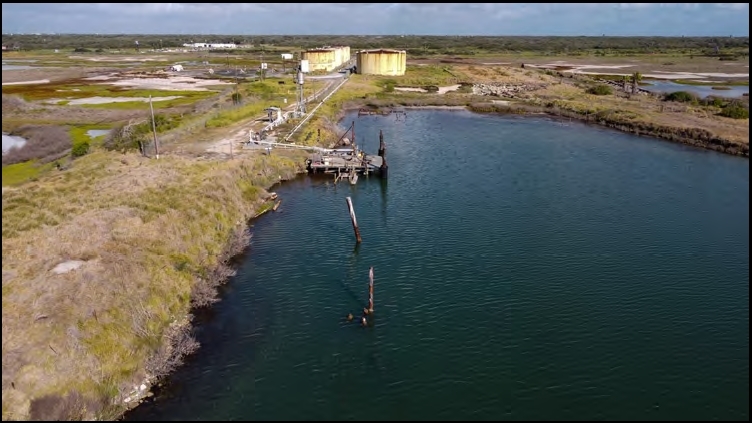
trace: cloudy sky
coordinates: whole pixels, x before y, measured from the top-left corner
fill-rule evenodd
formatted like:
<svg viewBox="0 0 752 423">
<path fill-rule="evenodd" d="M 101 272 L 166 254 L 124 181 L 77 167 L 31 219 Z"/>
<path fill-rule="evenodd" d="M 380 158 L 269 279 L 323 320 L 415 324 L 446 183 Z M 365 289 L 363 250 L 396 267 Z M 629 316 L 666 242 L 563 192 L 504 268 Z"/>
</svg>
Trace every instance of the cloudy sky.
<svg viewBox="0 0 752 423">
<path fill-rule="evenodd" d="M 392 35 L 606 35 L 709 36 L 749 36 L 749 3 L 596 3 L 584 4 L 550 3 L 524 4 L 466 3 L 430 4 L 406 3 L 322 3 L 314 4 L 292 3 L 96 3 L 2 3 L 2 33 L 59 33 L 222 34 L 245 35 L 267 34 Z"/>
</svg>

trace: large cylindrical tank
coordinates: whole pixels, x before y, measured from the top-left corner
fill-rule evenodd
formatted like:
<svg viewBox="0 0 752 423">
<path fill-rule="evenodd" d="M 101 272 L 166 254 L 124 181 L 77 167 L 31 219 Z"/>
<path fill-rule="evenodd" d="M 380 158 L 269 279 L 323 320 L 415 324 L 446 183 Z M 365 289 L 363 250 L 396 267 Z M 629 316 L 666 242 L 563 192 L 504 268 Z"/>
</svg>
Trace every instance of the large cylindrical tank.
<svg viewBox="0 0 752 423">
<path fill-rule="evenodd" d="M 405 74 L 406 68 L 406 51 L 402 50 L 391 50 L 382 49 L 378 50 L 365 50 L 357 53 L 357 73 L 367 75 L 381 75 L 400 76 Z"/>
<path fill-rule="evenodd" d="M 343 46 L 344 52 L 344 62 L 346 62 L 350 60 L 351 58 L 351 53 L 350 48 L 349 46 L 345 46 L 344 48 Z"/>
<path fill-rule="evenodd" d="M 302 59 L 308 60 L 310 71 L 321 71 L 319 70 L 330 71 L 336 67 L 336 57 L 334 49 L 316 49 L 314 50 L 307 50 L 302 53 Z"/>
<path fill-rule="evenodd" d="M 334 63 L 334 67 L 337 67 L 344 63 L 343 58 L 344 49 L 340 47 L 336 47 L 335 49 L 334 47 L 335 58 Z"/>
</svg>

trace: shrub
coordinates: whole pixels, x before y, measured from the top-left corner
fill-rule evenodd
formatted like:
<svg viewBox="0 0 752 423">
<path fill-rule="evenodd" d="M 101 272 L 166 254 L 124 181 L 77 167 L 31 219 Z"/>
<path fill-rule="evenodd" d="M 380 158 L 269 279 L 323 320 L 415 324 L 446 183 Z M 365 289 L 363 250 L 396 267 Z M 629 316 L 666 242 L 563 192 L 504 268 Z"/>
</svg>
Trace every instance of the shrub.
<svg viewBox="0 0 752 423">
<path fill-rule="evenodd" d="M 747 108 L 742 105 L 738 103 L 731 103 L 722 109 L 719 115 L 730 118 L 735 119 L 749 119 L 749 112 Z"/>
<path fill-rule="evenodd" d="M 2 165 L 4 166 L 35 159 L 39 159 L 40 163 L 47 163 L 56 160 L 65 155 L 72 147 L 72 142 L 69 134 L 65 127 L 60 126 L 38 125 L 26 125 L 14 131 L 11 135 L 17 135 L 26 139 L 25 145 L 18 147 L 13 147 L 2 156 Z"/>
<path fill-rule="evenodd" d="M 701 99 L 701 104 L 705 106 L 722 107 L 723 107 L 725 103 L 723 99 L 718 97 L 713 96 L 709 96 L 702 100 Z"/>
<path fill-rule="evenodd" d="M 610 86 L 604 84 L 600 84 L 595 86 L 594 86 L 587 89 L 588 94 L 599 95 L 610 95 L 614 92 Z"/>
<path fill-rule="evenodd" d="M 85 155 L 88 154 L 90 147 L 89 142 L 81 142 L 73 146 L 72 151 L 71 153 L 73 157 L 80 157 Z"/>
<path fill-rule="evenodd" d="M 148 142 L 147 136 L 150 130 L 149 122 L 137 124 L 127 124 L 113 130 L 103 144 L 106 149 L 124 152 L 132 150 L 141 150 Z"/>
<path fill-rule="evenodd" d="M 686 102 L 694 103 L 698 101 L 698 97 L 693 94 L 685 91 L 676 91 L 678 92 L 673 92 L 665 95 L 664 98 L 665 101 Z"/>
<path fill-rule="evenodd" d="M 147 121 L 139 123 L 129 123 L 119 128 L 112 130 L 105 140 L 103 144 L 106 149 L 119 151 L 123 152 L 143 149 L 153 141 L 153 129 L 151 117 Z M 154 122 L 158 133 L 164 132 L 177 127 L 180 122 L 180 116 L 173 116 L 155 115 Z"/>
</svg>

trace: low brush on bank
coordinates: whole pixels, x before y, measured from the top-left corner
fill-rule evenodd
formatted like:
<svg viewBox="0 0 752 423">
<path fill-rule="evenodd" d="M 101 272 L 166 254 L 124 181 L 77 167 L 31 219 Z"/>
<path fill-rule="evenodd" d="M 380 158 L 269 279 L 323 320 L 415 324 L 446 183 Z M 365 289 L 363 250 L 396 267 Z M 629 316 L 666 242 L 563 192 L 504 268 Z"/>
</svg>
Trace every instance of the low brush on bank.
<svg viewBox="0 0 752 423">
<path fill-rule="evenodd" d="M 301 153 L 291 152 L 224 161 L 199 161 L 170 155 L 154 161 L 135 155 L 96 151 L 78 160 L 73 168 L 3 192 L 2 217 L 3 420 L 91 418 L 115 418 L 125 410 L 124 400 L 142 381 L 152 381 L 170 371 L 195 345 L 185 329 L 191 306 L 214 302 L 215 286 L 231 273 L 225 262 L 246 244 L 247 221 L 265 200 L 265 187 L 293 176 L 303 164 Z"/>
</svg>

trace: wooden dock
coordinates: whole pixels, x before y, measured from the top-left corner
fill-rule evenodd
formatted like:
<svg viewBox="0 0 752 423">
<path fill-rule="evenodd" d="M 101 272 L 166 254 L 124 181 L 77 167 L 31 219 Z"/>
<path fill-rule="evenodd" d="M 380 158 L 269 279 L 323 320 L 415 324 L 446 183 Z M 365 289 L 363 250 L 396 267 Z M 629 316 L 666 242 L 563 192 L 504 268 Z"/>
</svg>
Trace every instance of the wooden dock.
<svg viewBox="0 0 752 423">
<path fill-rule="evenodd" d="M 315 153 L 310 155 L 307 161 L 307 168 L 310 173 L 327 173 L 336 175 L 354 173 L 364 175 L 373 175 L 386 177 L 386 162 L 382 156 L 374 155 L 369 155 L 362 152 L 354 154 L 335 154 Z"/>
<path fill-rule="evenodd" d="M 377 155 L 370 155 L 359 149 L 355 144 L 354 120 L 352 125 L 335 144 L 341 147 L 316 152 L 310 155 L 306 161 L 306 166 L 309 173 L 314 174 L 318 173 L 333 174 L 336 182 L 347 176 L 351 184 L 357 183 L 357 175 L 376 175 L 386 180 L 388 173 L 388 167 L 386 159 L 386 145 L 384 141 L 383 132 L 379 130 L 379 149 Z M 340 145 L 344 138 L 349 133 L 351 137 L 348 141 L 349 146 Z"/>
</svg>

